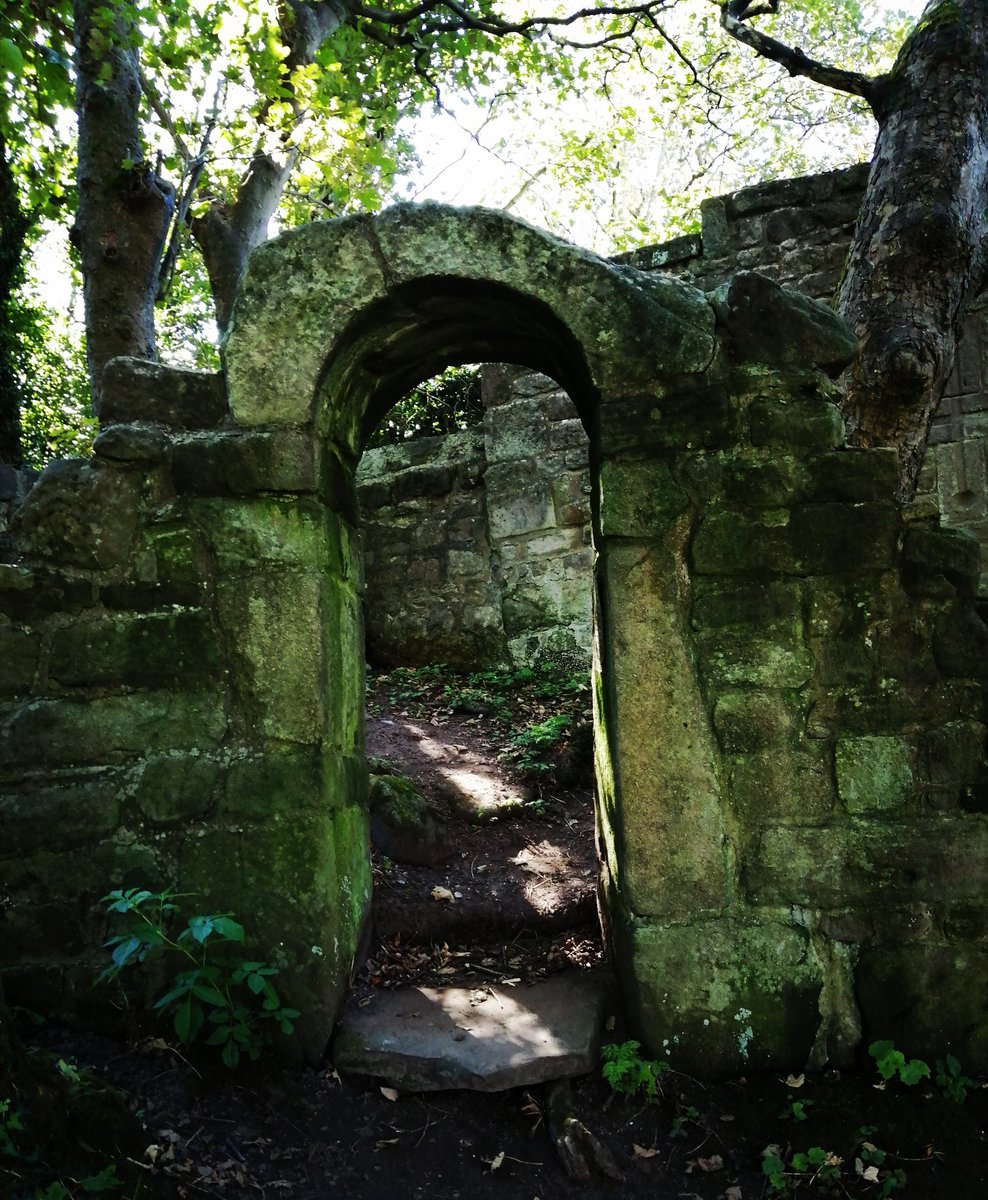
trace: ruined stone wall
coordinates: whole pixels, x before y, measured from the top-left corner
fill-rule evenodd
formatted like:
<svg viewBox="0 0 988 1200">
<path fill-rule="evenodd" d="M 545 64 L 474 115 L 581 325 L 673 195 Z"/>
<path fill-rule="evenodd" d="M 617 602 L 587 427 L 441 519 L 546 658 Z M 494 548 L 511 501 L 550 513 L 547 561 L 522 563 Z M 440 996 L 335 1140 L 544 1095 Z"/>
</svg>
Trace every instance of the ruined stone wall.
<svg viewBox="0 0 988 1200">
<path fill-rule="evenodd" d="M 0 562 L 0 959 L 7 969 L 7 1000 L 62 1015 L 84 1011 L 104 1019 L 111 1006 L 91 984 L 106 962 L 104 896 L 112 887 L 170 888 L 195 895 L 199 911 L 233 911 L 246 923 L 252 943 L 280 967 L 306 1012 L 297 1044 L 307 1053 L 322 1053 L 326 1020 L 344 992 L 370 888 L 362 778 L 359 648 L 353 646 L 346 688 L 326 688 L 327 658 L 340 670 L 333 612 L 360 606 L 347 548 L 352 534 L 318 499 L 313 448 L 294 431 L 248 432 L 229 429 L 222 378 L 117 360 L 106 376 L 103 425 L 92 459 L 51 463 L 9 521 L 16 561 Z M 301 947 L 284 936 L 313 910 L 322 933 Z M 321 749 L 329 724 L 340 752 L 330 771 Z M 346 871 L 346 906 L 335 899 L 339 871 Z"/>
<path fill-rule="evenodd" d="M 544 660 L 589 668 L 592 561 L 587 437 L 570 399 L 553 380 L 513 368 L 489 366 L 484 370 L 484 428 L 364 452 L 357 474 L 366 570 L 365 612 L 368 655 L 373 662 L 410 664 L 443 661 L 465 667 L 534 664 Z"/>
<path fill-rule="evenodd" d="M 988 1068 L 988 782 L 984 763 L 988 628 L 978 612 L 979 544 L 922 505 L 897 506 L 893 453 L 847 449 L 832 380 L 854 353 L 855 340 L 828 308 L 753 274 L 740 274 L 711 297 L 678 281 L 606 262 L 491 211 L 400 206 L 386 213 L 294 230 L 253 255 L 227 344 L 226 380 L 123 361 L 109 369 L 95 457 L 50 467 L 11 517 L 12 555 L 0 568 L 0 821 L 0 955 L 11 1000 L 51 1012 L 85 1011 L 104 934 L 98 899 L 111 886 L 171 886 L 244 918 L 259 956 L 283 968 L 283 998 L 304 1013 L 294 1045 L 318 1061 L 342 1002 L 369 897 L 365 763 L 362 751 L 363 649 L 356 468 L 363 442 L 407 384 L 456 361 L 520 361 L 564 384 L 588 433 L 595 570 L 594 688 L 599 847 L 605 928 L 637 1037 L 682 1070 L 710 1073 L 848 1062 L 870 1038 L 887 1037 L 928 1057 L 950 1049 L 973 1071 Z M 504 485 L 535 512 L 553 498 L 531 465 Z M 502 535 L 538 541 L 536 523 Z"/>
</svg>

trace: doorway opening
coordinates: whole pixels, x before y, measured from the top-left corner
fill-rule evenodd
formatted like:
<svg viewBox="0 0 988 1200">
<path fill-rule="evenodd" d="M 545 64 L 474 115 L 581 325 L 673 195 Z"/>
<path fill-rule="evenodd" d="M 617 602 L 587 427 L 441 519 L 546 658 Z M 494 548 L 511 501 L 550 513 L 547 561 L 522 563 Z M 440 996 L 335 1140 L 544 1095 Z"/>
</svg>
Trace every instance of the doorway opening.
<svg viewBox="0 0 988 1200">
<path fill-rule="evenodd" d="M 491 363 L 454 368 L 428 381 L 390 411 L 364 451 L 357 474 L 365 573 L 364 607 L 368 678 L 365 742 L 369 768 L 374 891 L 372 945 L 357 984 L 361 998 L 404 984 L 470 987 L 513 986 L 600 964 L 603 957 L 596 895 L 598 866 L 594 835 L 590 641 L 593 558 L 587 438 L 571 399 L 556 381 L 522 366 Z"/>
</svg>

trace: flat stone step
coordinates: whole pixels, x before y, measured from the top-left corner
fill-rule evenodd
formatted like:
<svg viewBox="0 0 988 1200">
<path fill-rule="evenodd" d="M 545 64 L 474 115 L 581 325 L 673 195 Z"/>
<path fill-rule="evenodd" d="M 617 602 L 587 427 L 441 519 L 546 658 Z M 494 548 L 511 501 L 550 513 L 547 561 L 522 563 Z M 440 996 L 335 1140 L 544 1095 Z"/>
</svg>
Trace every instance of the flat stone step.
<svg viewBox="0 0 988 1200">
<path fill-rule="evenodd" d="M 432 988 L 410 987 L 376 992 L 368 1006 L 348 1008 L 340 1024 L 333 1048 L 334 1065 L 343 1073 L 374 1076 L 404 1091 L 463 1089 L 491 1092 L 587 1073 L 599 1065 L 599 1039 L 612 982 L 608 971 L 568 971 L 530 985 Z"/>
</svg>

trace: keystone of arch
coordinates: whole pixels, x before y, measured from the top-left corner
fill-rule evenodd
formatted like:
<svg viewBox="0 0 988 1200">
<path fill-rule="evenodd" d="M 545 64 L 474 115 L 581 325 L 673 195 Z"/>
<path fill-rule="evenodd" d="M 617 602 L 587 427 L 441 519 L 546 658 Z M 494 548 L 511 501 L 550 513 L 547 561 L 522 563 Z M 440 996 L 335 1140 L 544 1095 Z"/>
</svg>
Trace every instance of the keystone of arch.
<svg viewBox="0 0 988 1200">
<path fill-rule="evenodd" d="M 702 292 L 678 281 L 611 263 L 503 213 L 483 208 L 455 208 L 431 203 L 423 205 L 400 204 L 374 216 L 363 215 L 297 228 L 261 246 L 251 257 L 234 311 L 225 351 L 231 413 L 240 425 L 305 424 L 313 419 L 313 406 L 324 364 L 352 322 L 403 285 L 430 278 L 492 283 L 547 306 L 583 349 L 594 386 L 602 393 L 624 390 L 667 375 L 691 374 L 706 369 L 714 354 L 714 316 Z"/>
</svg>

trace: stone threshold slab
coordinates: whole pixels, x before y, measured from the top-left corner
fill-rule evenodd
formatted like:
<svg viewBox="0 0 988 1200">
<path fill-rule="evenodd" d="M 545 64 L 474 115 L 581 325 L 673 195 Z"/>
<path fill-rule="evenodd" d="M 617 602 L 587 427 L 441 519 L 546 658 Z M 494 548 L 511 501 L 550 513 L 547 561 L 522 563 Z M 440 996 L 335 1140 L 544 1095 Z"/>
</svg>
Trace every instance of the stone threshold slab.
<svg viewBox="0 0 988 1200">
<path fill-rule="evenodd" d="M 369 1005 L 349 1008 L 340 1023 L 333 1048 L 334 1066 L 342 1073 L 377 1077 L 403 1091 L 426 1091 L 461 1089 L 492 1092 L 583 1074 L 598 1068 L 599 1039 L 612 982 L 608 971 L 570 971 L 529 985 L 430 988 L 410 987 L 376 992 Z"/>
</svg>

